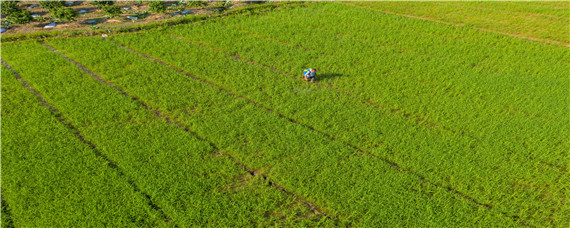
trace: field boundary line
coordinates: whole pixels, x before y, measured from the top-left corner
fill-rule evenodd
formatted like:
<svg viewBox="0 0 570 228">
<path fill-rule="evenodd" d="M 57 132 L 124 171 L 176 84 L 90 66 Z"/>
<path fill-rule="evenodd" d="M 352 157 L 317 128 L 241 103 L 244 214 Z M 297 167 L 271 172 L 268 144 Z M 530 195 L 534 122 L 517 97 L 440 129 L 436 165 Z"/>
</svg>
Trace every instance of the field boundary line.
<svg viewBox="0 0 570 228">
<path fill-rule="evenodd" d="M 171 37 L 187 41 L 193 43 L 202 47 L 202 48 L 214 50 L 238 60 L 255 65 L 262 66 L 273 71 L 286 75 L 291 75 L 291 77 L 296 78 L 297 77 L 280 69 L 269 66 L 234 54 L 230 54 L 227 52 L 218 48 L 206 45 L 199 41 L 194 40 L 178 35 L 171 35 Z M 444 130 L 475 140 L 480 144 L 486 141 L 473 135 L 468 131 L 461 129 L 456 130 L 445 126 L 440 126 L 436 124 L 429 126 L 436 127 L 440 127 Z M 382 108 L 389 110 L 396 114 L 399 114 L 407 118 L 414 120 L 419 123 L 423 123 L 420 120 L 414 119 L 414 114 L 400 113 L 401 109 L 395 109 L 392 111 L 393 108 L 385 107 L 380 104 L 375 103 L 369 99 L 364 100 L 358 99 L 363 103 L 367 103 L 373 106 L 373 107 Z M 474 203 L 488 208 L 492 208 L 492 203 L 488 204 L 478 202 L 470 196 L 448 186 L 441 185 L 441 187 L 451 192 L 455 192 L 456 194 L 465 196 L 463 198 L 475 201 Z M 542 159 L 533 157 L 532 159 L 549 166 L 551 168 L 558 170 L 563 175 L 567 170 L 566 166 L 561 166 L 543 161 Z M 351 97 L 355 97 L 353 95 L 347 92 L 338 91 L 336 88 L 315 82 L 318 85 Z M 514 215 L 510 215 L 501 211 L 500 213 L 514 221 L 516 221 L 523 225 L 527 223 L 520 221 L 518 216 Z M 516 113 L 526 114 L 528 116 L 543 119 L 545 118 L 536 114 L 523 113 L 522 111 L 517 111 Z M 517 152 L 513 149 L 503 145 L 502 147 L 507 153 L 512 154 Z M 415 172 L 408 170 L 402 169 L 398 167 L 399 170 L 405 172 Z M 320 133 L 330 138 L 331 137 L 317 130 Z M 342 140 L 330 139 L 344 143 Z M 311 129 L 312 127 L 300 124 Z M 387 162 L 392 166 L 394 163 Z M 364 152 L 368 155 L 375 156 Z M 293 120 L 292 122 L 298 123 Z M 381 159 L 381 157 L 375 157 Z M 435 183 L 429 183 L 436 185 Z M 282 114 L 277 113 L 281 116 Z M 288 117 L 284 117 L 289 119 Z"/>
<path fill-rule="evenodd" d="M 102 158 L 106 162 L 108 166 L 114 170 L 133 188 L 135 192 L 139 193 L 147 199 L 147 203 L 152 209 L 157 211 L 161 217 L 165 222 L 170 222 L 172 221 L 164 212 L 159 206 L 154 203 L 149 195 L 138 187 L 133 180 L 128 177 L 119 166 L 104 154 L 99 151 L 95 145 L 95 144 L 87 140 L 77 128 L 69 121 L 64 117 L 62 113 L 50 104 L 44 99 L 42 94 L 35 89 L 25 80 L 6 62 L 2 59 L 2 65 L 9 69 L 22 84 L 28 90 L 40 101 L 42 105 L 48 108 L 53 116 L 62 124 L 74 133 L 77 138 L 83 143 L 87 145 L 93 152 L 97 157 Z"/>
<path fill-rule="evenodd" d="M 195 132 L 191 130 L 183 124 L 177 121 L 173 121 L 156 110 L 155 113 L 161 117 L 190 133 L 195 136 L 199 139 L 208 143 L 214 149 L 214 153 L 230 158 L 234 162 L 252 176 L 258 176 L 267 181 L 271 185 L 296 199 L 297 201 L 302 203 L 306 205 L 316 214 L 322 214 L 331 219 L 338 222 L 338 219 L 319 209 L 314 204 L 307 201 L 301 199 L 291 192 L 285 189 L 278 184 L 268 179 L 270 178 L 262 174 L 260 174 L 249 168 L 229 154 L 221 152 L 221 151 L 215 144 L 208 140 L 201 137 Z M 180 73 L 186 76 L 217 89 L 219 91 L 239 98 L 246 99 L 237 95 L 218 86 L 212 83 L 185 72 L 182 70 L 170 65 L 165 62 L 145 54 L 137 51 L 119 43 L 117 41 L 109 39 L 105 39 L 110 42 L 126 50 L 139 55 L 152 61 L 157 63 L 168 67 L 175 70 Z M 142 103 L 142 101 L 138 100 L 137 101 Z"/>
<path fill-rule="evenodd" d="M 267 176 L 258 173 L 240 162 L 232 156 L 226 153 L 223 153 L 215 144 L 199 135 L 181 123 L 168 117 L 159 111 L 151 107 L 140 99 L 129 94 L 120 88 L 91 71 L 81 64 L 64 55 L 58 50 L 44 42 L 40 42 L 45 46 L 51 50 L 75 65 L 89 75 L 101 82 L 117 90 L 125 96 L 143 107 L 149 111 L 153 112 L 158 117 L 163 119 L 169 123 L 174 125 L 195 137 L 201 141 L 208 143 L 213 149 L 212 153 L 218 155 L 227 157 L 235 163 L 250 175 L 254 177 L 260 177 L 266 181 L 272 186 L 286 194 L 292 197 L 299 202 L 305 205 L 317 215 L 321 214 L 338 223 L 338 219 L 321 210 L 314 204 L 301 199 L 291 192 L 285 189 L 278 184 L 270 180 Z M 122 46 L 111 40 L 111 42 L 118 46 L 137 54 L 139 53 Z"/>
<path fill-rule="evenodd" d="M 489 210 L 493 208 L 493 205 L 479 202 L 474 198 L 455 189 L 450 186 L 446 186 L 432 182 L 423 176 L 415 172 L 415 171 L 402 168 L 396 163 L 388 159 L 371 154 L 354 145 L 332 137 L 327 134 L 313 128 L 313 127 L 303 124 L 276 111 L 268 108 L 243 96 L 235 94 L 232 92 L 222 88 L 213 83 L 200 78 L 184 71 L 161 60 L 135 50 L 121 44 L 115 41 L 110 41 L 125 49 L 161 64 L 169 67 L 187 76 L 195 79 L 211 86 L 212 86 L 220 91 L 244 100 L 249 103 L 268 112 L 273 113 L 282 118 L 286 119 L 290 122 L 297 124 L 322 135 L 330 141 L 336 141 L 357 151 L 361 154 L 370 157 L 379 159 L 398 171 L 416 177 L 421 181 L 436 188 L 442 189 L 467 201 L 475 205 Z M 517 216 L 513 216 L 509 215 L 505 212 L 498 212 L 502 215 L 515 221 L 518 220 Z"/>
<path fill-rule="evenodd" d="M 348 92 L 342 91 L 337 88 L 332 87 L 332 85 L 327 85 L 317 82 L 313 82 L 318 86 L 320 86 L 352 98 L 376 108 L 383 109 L 391 113 L 399 115 L 414 121 L 419 125 L 423 125 L 427 127 L 441 128 L 442 129 L 475 140 L 480 144 L 485 141 L 471 134 L 469 131 L 462 129 L 455 129 L 425 120 L 421 115 L 416 115 L 403 111 L 403 109 L 392 108 L 375 102 L 370 99 L 360 99 Z M 261 66 L 276 72 L 296 78 L 296 76 L 287 72 L 284 70 L 273 67 L 242 57 L 238 55 L 232 54 L 220 49 L 206 45 L 202 42 L 189 39 L 185 37 L 177 35 L 171 35 L 172 37 L 196 44 L 204 48 L 213 50 L 232 57 L 232 58 L 246 62 L 257 66 Z M 514 110 L 511 108 L 507 108 L 507 110 L 526 115 L 530 117 L 546 120 L 551 120 L 536 114 L 526 113 L 519 110 Z M 500 146 L 510 153 L 516 153 L 514 149 L 504 146 Z M 547 163 L 544 160 L 537 159 L 538 162 Z M 560 166 L 552 166 L 552 167 L 560 169 Z M 419 81 L 420 83 L 424 83 L 423 81 Z M 462 93 L 456 91 L 455 93 Z"/>
<path fill-rule="evenodd" d="M 443 21 L 436 19 L 427 17 L 417 16 L 399 13 L 389 11 L 367 6 L 359 6 L 352 3 L 343 2 L 339 4 L 347 5 L 359 8 L 363 8 L 394 15 L 417 19 L 439 23 L 450 25 L 459 26 L 467 26 L 463 23 L 449 22 Z M 519 38 L 543 43 L 549 43 L 567 47 L 570 47 L 570 43 L 563 42 L 554 40 L 533 37 L 517 34 L 513 34 L 480 27 L 475 27 L 471 27 L 486 32 L 490 32 L 507 36 Z"/>
</svg>

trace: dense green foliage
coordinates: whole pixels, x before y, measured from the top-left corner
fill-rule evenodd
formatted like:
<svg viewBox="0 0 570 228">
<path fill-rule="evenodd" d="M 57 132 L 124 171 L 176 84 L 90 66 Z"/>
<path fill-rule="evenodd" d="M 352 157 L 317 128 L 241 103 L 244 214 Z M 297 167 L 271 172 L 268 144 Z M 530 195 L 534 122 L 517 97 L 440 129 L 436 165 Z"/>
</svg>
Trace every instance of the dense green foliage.
<svg viewBox="0 0 570 228">
<path fill-rule="evenodd" d="M 94 79 L 46 48 L 34 42 L 3 44 L 2 56 L 103 153 L 116 163 L 164 212 L 173 224 L 184 226 L 210 224 L 215 226 L 264 225 L 332 225 L 333 220 L 313 214 L 305 207 L 260 179 L 251 179 L 232 160 L 213 155 L 214 146 L 237 161 L 337 219 L 340 225 L 369 227 L 388 226 L 449 227 L 492 226 L 565 226 L 570 221 L 567 197 L 569 192 L 570 110 L 568 79 L 570 52 L 564 45 L 539 42 L 485 31 L 471 26 L 460 26 L 401 16 L 351 5 L 374 7 L 385 3 L 313 3 L 305 6 L 258 15 L 241 15 L 155 31 L 102 38 L 53 39 L 46 42 L 121 90 L 195 133 L 197 137 L 163 120 L 111 87 Z M 318 68 L 317 84 L 300 81 L 302 70 L 309 67 Z M 166 63 L 160 64 L 119 46 L 126 46 Z M 21 210 L 13 215 L 16 224 L 22 216 Z M 545 10 L 537 13 L 554 14 L 559 11 Z M 512 5 L 518 10 L 536 9 Z"/>
<path fill-rule="evenodd" d="M 52 17 L 57 21 L 71 21 L 75 20 L 78 15 L 78 13 L 74 10 L 71 8 L 63 7 L 59 7 L 61 8 L 56 8 L 51 10 Z"/>
<path fill-rule="evenodd" d="M 10 13 L 5 19 L 7 21 L 11 24 L 25 24 L 30 22 L 34 19 L 28 11 L 21 9 L 20 9 Z"/>
<path fill-rule="evenodd" d="M 90 4 L 97 6 L 97 8 L 101 9 L 102 8 L 106 6 L 109 6 L 114 5 L 115 1 L 90 1 Z"/>
<path fill-rule="evenodd" d="M 115 3 L 115 1 L 91 1 L 90 4 L 95 5 L 97 8 L 102 10 L 106 15 L 108 17 L 112 18 L 121 14 L 122 12 L 120 6 L 114 5 Z"/>
<path fill-rule="evenodd" d="M 19 1 L 3 1 L 1 2 L 0 3 L 0 7 L 1 13 L 3 17 L 2 23 L 2 27 L 7 28 L 5 27 L 10 27 L 11 24 L 25 24 L 30 22 L 33 21 L 33 18 L 29 12 L 21 8 L 17 5 Z"/>
<path fill-rule="evenodd" d="M 165 2 L 161 1 L 149 1 L 149 6 L 148 11 L 157 13 L 161 13 L 165 11 L 166 11 L 167 8 Z"/>
<path fill-rule="evenodd" d="M 190 2 L 186 2 L 186 6 L 193 7 L 191 8 L 200 7 L 208 6 L 208 2 L 206 1 L 188 1 Z"/>
<path fill-rule="evenodd" d="M 50 11 L 54 9 L 61 8 L 65 7 L 65 3 L 64 1 L 54 0 L 48 0 L 44 1 L 40 1 L 39 3 L 40 7 L 50 10 Z"/>
<path fill-rule="evenodd" d="M 3 16 L 4 16 L 8 15 L 12 13 L 21 11 L 22 9 L 18 7 L 18 2 L 20 1 L 1 1 L 0 4 L 0 11 Z"/>
<path fill-rule="evenodd" d="M 101 7 L 101 8 L 106 15 L 111 18 L 117 16 L 121 14 L 122 12 L 120 7 L 115 5 L 107 5 L 109 6 L 105 6 Z"/>
</svg>

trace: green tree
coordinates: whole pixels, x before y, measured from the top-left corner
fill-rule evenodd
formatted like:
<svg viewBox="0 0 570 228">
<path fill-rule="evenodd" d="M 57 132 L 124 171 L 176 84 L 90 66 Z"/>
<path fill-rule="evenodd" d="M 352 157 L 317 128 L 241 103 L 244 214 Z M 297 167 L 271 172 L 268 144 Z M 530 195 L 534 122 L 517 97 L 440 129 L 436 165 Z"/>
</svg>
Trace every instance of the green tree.
<svg viewBox="0 0 570 228">
<path fill-rule="evenodd" d="M 187 3 L 188 6 L 192 8 L 194 8 L 206 6 L 208 5 L 208 2 L 204 1 L 191 1 Z"/>
<path fill-rule="evenodd" d="M 40 1 L 39 3 L 40 7 L 50 10 L 50 12 L 55 9 L 65 7 L 65 2 L 61 1 L 50 0 L 46 1 Z"/>
<path fill-rule="evenodd" d="M 12 24 L 25 24 L 30 22 L 33 21 L 33 18 L 29 12 L 25 10 L 21 9 L 19 11 L 13 12 L 9 15 L 6 18 L 6 20 L 10 22 Z"/>
<path fill-rule="evenodd" d="M 20 9 L 17 5 L 18 1 L 3 1 L 1 2 L 0 3 L 0 10 L 2 15 L 6 16 L 12 13 L 21 11 L 23 9 Z"/>
<path fill-rule="evenodd" d="M 115 1 L 91 1 L 90 4 L 94 5 L 98 8 L 101 9 L 107 6 L 109 6 L 114 5 Z"/>
<path fill-rule="evenodd" d="M 122 12 L 120 7 L 116 5 L 107 5 L 100 8 L 105 12 L 107 16 L 111 18 L 117 16 L 121 14 Z"/>
<path fill-rule="evenodd" d="M 167 8 L 164 2 L 162 1 L 150 1 L 149 6 L 149 11 L 152 12 L 160 13 L 164 12 Z"/>
<path fill-rule="evenodd" d="M 78 15 L 78 13 L 72 9 L 70 8 L 64 7 L 60 7 L 62 8 L 56 8 L 51 11 L 53 18 L 57 21 L 71 21 L 75 20 Z"/>
</svg>

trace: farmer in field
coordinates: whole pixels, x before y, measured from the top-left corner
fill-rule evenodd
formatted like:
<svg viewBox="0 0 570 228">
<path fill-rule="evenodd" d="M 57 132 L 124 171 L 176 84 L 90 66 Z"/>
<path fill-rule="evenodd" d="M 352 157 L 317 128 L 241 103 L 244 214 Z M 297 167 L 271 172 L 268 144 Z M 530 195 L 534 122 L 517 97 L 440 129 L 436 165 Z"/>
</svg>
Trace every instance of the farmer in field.
<svg viewBox="0 0 570 228">
<path fill-rule="evenodd" d="M 304 73 L 304 79 L 305 81 L 309 81 L 309 79 L 312 83 L 313 82 L 315 81 L 316 73 L 316 69 L 308 68 L 310 69 L 305 70 Z"/>
</svg>

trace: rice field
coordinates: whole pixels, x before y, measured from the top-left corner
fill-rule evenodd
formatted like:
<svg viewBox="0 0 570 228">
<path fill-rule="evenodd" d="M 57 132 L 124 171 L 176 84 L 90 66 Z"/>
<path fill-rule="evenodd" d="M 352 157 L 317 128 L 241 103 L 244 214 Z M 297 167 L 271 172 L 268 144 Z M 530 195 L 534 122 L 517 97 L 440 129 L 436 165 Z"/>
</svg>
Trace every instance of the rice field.
<svg viewBox="0 0 570 228">
<path fill-rule="evenodd" d="M 138 32 L 87 37 L 37 39 L 2 43 L 2 227 L 71 226 L 180 226 L 226 226 L 489 227 L 523 226 L 570 227 L 570 176 L 567 169 L 570 162 L 570 50 L 568 2 L 314 2 L 281 6 L 265 11 L 235 14 L 188 24 Z M 300 79 L 305 68 L 317 68 L 317 79 L 314 84 Z"/>
</svg>

